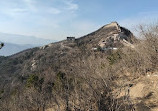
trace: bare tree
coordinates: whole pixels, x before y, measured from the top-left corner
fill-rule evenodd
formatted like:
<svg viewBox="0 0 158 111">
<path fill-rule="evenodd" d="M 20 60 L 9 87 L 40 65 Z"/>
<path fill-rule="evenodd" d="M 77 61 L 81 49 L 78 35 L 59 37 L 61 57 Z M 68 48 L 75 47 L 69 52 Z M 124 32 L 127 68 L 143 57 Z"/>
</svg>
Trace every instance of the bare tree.
<svg viewBox="0 0 158 111">
<path fill-rule="evenodd" d="M 0 50 L 4 45 L 4 43 L 1 43 L 0 46 Z"/>
</svg>

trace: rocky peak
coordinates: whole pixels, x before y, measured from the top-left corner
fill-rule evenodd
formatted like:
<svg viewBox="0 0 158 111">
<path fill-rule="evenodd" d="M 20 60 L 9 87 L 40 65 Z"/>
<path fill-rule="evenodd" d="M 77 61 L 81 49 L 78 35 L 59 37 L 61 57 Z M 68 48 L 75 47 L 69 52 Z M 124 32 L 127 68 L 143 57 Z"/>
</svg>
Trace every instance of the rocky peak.
<svg viewBox="0 0 158 111">
<path fill-rule="evenodd" d="M 103 25 L 103 29 L 111 28 L 112 27 L 117 28 L 115 29 L 119 32 L 121 32 L 121 30 L 120 25 L 116 22 L 111 22 L 111 23 L 104 26 Z"/>
<path fill-rule="evenodd" d="M 135 41 L 136 39 L 132 33 L 127 29 L 123 27 L 121 27 L 117 22 L 113 22 L 111 23 L 106 25 L 102 27 L 96 31 L 89 34 L 78 39 L 77 40 L 78 44 L 83 44 L 87 46 L 89 47 L 87 48 L 92 48 L 97 49 L 95 48 L 99 46 L 103 49 L 111 48 L 115 48 L 115 49 L 121 46 L 132 46 L 132 45 Z"/>
<path fill-rule="evenodd" d="M 133 45 L 132 45 L 134 41 L 133 41 L 135 38 L 133 34 L 127 29 L 123 27 L 121 27 L 117 22 L 113 22 L 104 26 L 103 27 L 102 29 L 106 30 L 113 29 L 108 35 L 103 37 L 99 42 L 98 45 L 104 50 L 111 49 L 115 48 L 113 49 L 116 49 L 121 46 L 123 45 L 125 46 L 129 46 L 133 48 Z"/>
</svg>

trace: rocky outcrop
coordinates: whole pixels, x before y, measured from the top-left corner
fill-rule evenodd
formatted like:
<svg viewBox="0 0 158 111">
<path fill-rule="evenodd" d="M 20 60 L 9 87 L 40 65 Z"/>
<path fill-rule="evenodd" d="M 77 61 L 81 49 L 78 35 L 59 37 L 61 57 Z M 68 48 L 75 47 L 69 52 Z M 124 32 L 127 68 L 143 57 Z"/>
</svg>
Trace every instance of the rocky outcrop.
<svg viewBox="0 0 158 111">
<path fill-rule="evenodd" d="M 133 34 L 128 30 L 122 27 L 120 27 L 120 25 L 116 22 L 111 22 L 113 23 L 104 26 L 103 29 L 107 29 L 111 28 L 115 29 L 114 33 L 113 31 L 106 36 L 101 39 L 98 44 L 103 50 L 111 49 L 115 48 L 115 49 L 123 45 L 126 46 L 133 48 L 135 47 L 132 45 L 134 42 L 132 38 L 134 38 Z"/>
<path fill-rule="evenodd" d="M 111 23 L 106 25 L 102 27 L 96 31 L 80 38 L 78 39 L 76 39 L 77 44 L 80 45 L 86 46 L 89 49 L 94 49 L 98 47 L 99 47 L 103 50 L 112 49 L 114 49 L 124 46 L 132 47 L 133 49 L 133 45 L 131 45 L 137 41 L 137 40 L 133 34 L 127 29 L 123 27 L 121 27 L 117 22 L 113 22 Z"/>
</svg>

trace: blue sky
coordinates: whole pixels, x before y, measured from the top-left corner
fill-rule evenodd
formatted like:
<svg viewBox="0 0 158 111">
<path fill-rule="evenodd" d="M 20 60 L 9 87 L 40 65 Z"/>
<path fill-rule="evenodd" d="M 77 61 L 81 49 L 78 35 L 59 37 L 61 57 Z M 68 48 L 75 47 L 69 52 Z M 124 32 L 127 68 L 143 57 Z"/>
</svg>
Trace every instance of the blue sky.
<svg viewBox="0 0 158 111">
<path fill-rule="evenodd" d="M 66 38 L 66 36 L 74 36 L 79 37 L 83 35 L 87 34 L 99 28 L 104 25 L 116 20 L 119 24 L 124 26 L 133 30 L 134 26 L 143 23 L 150 23 L 157 22 L 158 14 L 158 10 L 157 3 L 158 5 L 158 0 L 0 0 L 0 32 L 25 35 L 34 36 L 42 38 L 57 40 L 61 40 Z"/>
</svg>

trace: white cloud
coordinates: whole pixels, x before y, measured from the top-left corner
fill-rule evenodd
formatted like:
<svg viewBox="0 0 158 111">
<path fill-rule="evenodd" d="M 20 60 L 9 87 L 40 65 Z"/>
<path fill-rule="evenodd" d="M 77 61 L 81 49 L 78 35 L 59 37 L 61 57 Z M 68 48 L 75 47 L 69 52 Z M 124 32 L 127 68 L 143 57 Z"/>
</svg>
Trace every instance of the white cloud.
<svg viewBox="0 0 158 111">
<path fill-rule="evenodd" d="M 26 9 L 20 8 L 19 8 L 12 9 L 12 12 L 15 13 L 23 13 L 29 11 Z"/>
<path fill-rule="evenodd" d="M 60 14 L 61 12 L 59 9 L 51 7 L 51 8 L 48 9 L 48 13 L 53 14 Z"/>
<path fill-rule="evenodd" d="M 0 15 L 2 18 L 3 16 L 2 17 L 1 14 L 3 14 L 9 16 L 13 18 L 18 18 L 19 17 L 20 19 L 20 16 L 16 16 L 19 15 L 23 15 L 28 12 L 28 10 L 23 8 L 4 8 L 6 9 L 2 9 L 0 12 Z"/>
<path fill-rule="evenodd" d="M 77 10 L 79 8 L 77 4 L 73 3 L 73 0 L 69 1 L 71 0 L 69 0 L 64 3 L 67 5 L 67 9 L 73 11 Z"/>
<path fill-rule="evenodd" d="M 74 24 L 72 22 L 75 18 L 77 14 L 77 11 L 79 7 L 78 4 L 76 4 L 74 0 L 0 0 L 0 6 L 1 4 L 0 11 L 0 32 L 13 33 L 27 35 L 29 34 L 45 38 L 49 38 L 54 37 L 54 39 L 60 39 L 57 37 L 63 38 L 61 37 L 65 38 L 65 36 L 73 32 L 69 26 L 65 27 L 70 24 Z M 76 32 L 82 28 L 76 27 L 72 27 L 74 28 Z"/>
<path fill-rule="evenodd" d="M 26 4 L 27 8 L 31 10 L 32 11 L 36 12 L 37 10 L 36 6 L 35 8 L 36 1 L 34 0 L 23 0 L 24 4 Z"/>
<path fill-rule="evenodd" d="M 50 14 L 56 14 L 54 15 L 61 14 L 63 12 L 65 14 L 69 13 L 74 12 L 79 8 L 77 4 L 73 2 L 75 1 L 73 0 L 51 0 L 53 1 L 49 0 L 48 1 L 38 0 L 11 0 L 13 1 L 9 0 L 4 0 L 6 1 L 0 1 L 0 5 L 1 5 L 0 9 L 0 13 L 7 14 L 7 15 L 11 15 L 11 16 L 15 14 L 25 12 L 37 14 L 47 13 Z"/>
</svg>

